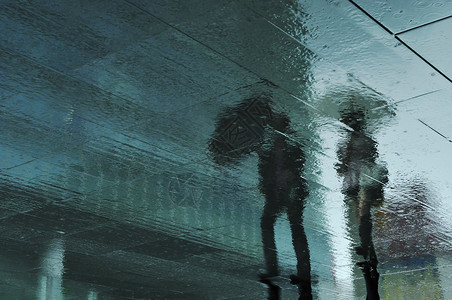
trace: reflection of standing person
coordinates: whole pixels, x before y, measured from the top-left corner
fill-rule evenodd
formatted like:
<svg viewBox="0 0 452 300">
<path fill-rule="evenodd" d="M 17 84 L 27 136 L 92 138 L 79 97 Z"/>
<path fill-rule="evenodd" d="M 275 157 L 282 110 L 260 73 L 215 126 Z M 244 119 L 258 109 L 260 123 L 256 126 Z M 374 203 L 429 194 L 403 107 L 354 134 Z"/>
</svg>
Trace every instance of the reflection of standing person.
<svg viewBox="0 0 452 300">
<path fill-rule="evenodd" d="M 302 175 L 305 160 L 305 156 L 299 145 L 293 143 L 284 135 L 290 131 L 289 120 L 285 115 L 281 114 L 274 117 L 270 124 L 274 130 L 258 152 L 259 160 L 260 188 L 266 199 L 261 221 L 262 235 L 267 272 L 260 277 L 278 276 L 277 252 L 275 243 L 274 226 L 276 219 L 281 213 L 286 212 L 289 220 L 292 234 L 292 240 L 297 260 L 297 275 L 292 278 L 299 286 L 301 299 L 309 299 L 308 296 L 312 298 L 311 291 L 310 258 L 307 240 L 303 225 L 303 213 L 304 201 L 308 194 L 307 184 Z"/>
<path fill-rule="evenodd" d="M 377 143 L 363 133 L 365 126 L 365 115 L 363 111 L 352 107 L 350 111 L 341 112 L 341 121 L 353 129 L 348 135 L 347 139 L 340 145 L 337 153 L 339 162 L 337 170 L 340 175 L 343 176 L 343 192 L 349 205 L 350 213 L 356 213 L 359 228 L 360 246 L 356 247 L 356 253 L 364 258 L 365 260 L 356 264 L 362 269 L 366 283 L 367 295 L 367 299 L 379 299 L 378 286 L 379 274 L 377 270 L 378 261 L 372 238 L 372 228 L 371 207 L 379 204 L 383 197 L 383 185 L 387 182 L 386 170 L 376 163 L 377 155 Z"/>
<path fill-rule="evenodd" d="M 291 132 L 289 118 L 284 114 L 274 112 L 271 107 L 271 101 L 262 97 L 245 100 L 234 108 L 229 108 L 222 114 L 217 122 L 217 126 L 209 145 L 209 149 L 216 163 L 226 165 L 235 163 L 253 151 L 258 153 L 259 159 L 260 190 L 264 195 L 266 200 L 261 219 L 262 236 L 264 256 L 266 265 L 266 272 L 260 275 L 261 281 L 267 284 L 272 295 L 276 295 L 278 290 L 271 282 L 271 277 L 279 275 L 275 240 L 274 225 L 277 218 L 281 213 L 287 213 L 291 228 L 293 244 L 297 259 L 297 275 L 292 276 L 292 283 L 299 285 L 300 299 L 311 299 L 311 284 L 309 251 L 306 236 L 303 225 L 303 213 L 304 201 L 308 193 L 307 184 L 302 175 L 305 159 L 305 155 L 299 145 L 288 139 L 286 135 Z"/>
</svg>

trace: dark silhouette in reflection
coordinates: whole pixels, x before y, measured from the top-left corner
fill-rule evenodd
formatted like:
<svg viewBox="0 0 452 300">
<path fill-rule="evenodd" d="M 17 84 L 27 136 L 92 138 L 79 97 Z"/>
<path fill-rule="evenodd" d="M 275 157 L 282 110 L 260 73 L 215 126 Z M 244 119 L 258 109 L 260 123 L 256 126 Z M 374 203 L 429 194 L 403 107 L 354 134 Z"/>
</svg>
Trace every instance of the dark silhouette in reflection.
<svg viewBox="0 0 452 300">
<path fill-rule="evenodd" d="M 292 234 L 292 240 L 297 260 L 297 275 L 292 277 L 292 282 L 299 285 L 303 299 L 309 299 L 305 297 L 311 294 L 310 260 L 308 244 L 303 224 L 303 215 L 304 201 L 308 194 L 307 184 L 302 175 L 305 160 L 305 156 L 299 144 L 292 142 L 287 136 L 291 131 L 288 118 L 283 114 L 276 114 L 270 123 L 272 130 L 258 152 L 259 160 L 260 188 L 265 197 L 265 204 L 261 220 L 261 225 L 265 259 L 266 263 L 266 273 L 260 277 L 270 277 L 278 275 L 277 253 L 275 244 L 274 225 L 277 218 L 280 214 L 285 212 L 288 217 Z"/>
<path fill-rule="evenodd" d="M 276 219 L 283 213 L 287 214 L 290 224 L 293 245 L 297 260 L 297 274 L 291 276 L 291 282 L 299 286 L 300 299 L 312 299 L 309 249 L 303 223 L 303 215 L 304 201 L 308 194 L 308 185 L 302 176 L 305 160 L 305 156 L 300 144 L 295 142 L 288 137 L 292 132 L 289 119 L 286 114 L 273 111 L 271 101 L 264 97 L 259 97 L 245 100 L 237 106 L 228 110 L 218 118 L 216 130 L 210 143 L 209 148 L 215 162 L 224 165 L 232 164 L 253 151 L 257 152 L 259 159 L 258 167 L 260 178 L 260 189 L 265 197 L 265 203 L 261 219 L 263 249 L 266 266 L 266 272 L 259 274 L 260 281 L 268 285 L 271 299 L 277 299 L 279 293 L 277 287 L 272 283 L 271 278 L 279 275 L 274 227 Z"/>
<path fill-rule="evenodd" d="M 213 161 L 220 165 L 230 166 L 238 163 L 250 153 L 257 150 L 261 147 L 268 124 L 273 117 L 272 104 L 268 97 L 262 96 L 246 99 L 235 106 L 227 108 L 217 117 L 215 130 L 208 146 Z"/>
<path fill-rule="evenodd" d="M 355 213 L 359 228 L 360 246 L 356 247 L 356 253 L 363 257 L 364 261 L 358 262 L 357 265 L 362 271 L 366 283 L 367 295 L 367 299 L 379 299 L 378 288 L 379 274 L 377 269 L 378 261 L 372 238 L 372 220 L 371 211 L 372 207 L 380 204 L 383 199 L 383 187 L 387 180 L 387 170 L 376 162 L 378 155 L 376 142 L 364 134 L 366 123 L 366 115 L 362 109 L 353 105 L 348 109 L 341 112 L 341 121 L 354 130 L 349 132 L 345 140 L 339 146 L 337 154 L 339 162 L 337 165 L 337 171 L 343 178 L 343 186 L 342 191 L 348 204 L 349 218 Z"/>
<path fill-rule="evenodd" d="M 268 288 L 268 300 L 279 300 L 280 298 L 280 296 L 281 288 L 275 284 L 269 279 L 265 278 L 261 278 L 263 279 L 260 279 L 260 282 L 265 284 Z"/>
</svg>

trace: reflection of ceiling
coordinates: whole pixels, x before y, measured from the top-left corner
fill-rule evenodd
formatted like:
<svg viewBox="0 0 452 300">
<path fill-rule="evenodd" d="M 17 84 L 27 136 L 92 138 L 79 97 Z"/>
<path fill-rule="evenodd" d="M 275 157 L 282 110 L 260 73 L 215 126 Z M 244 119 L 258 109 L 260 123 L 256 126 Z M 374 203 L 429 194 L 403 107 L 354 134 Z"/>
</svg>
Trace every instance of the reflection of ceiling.
<svg viewBox="0 0 452 300">
<path fill-rule="evenodd" d="M 451 77 L 450 58 L 448 54 L 452 49 L 452 34 L 446 30 L 452 25 L 452 2 L 437 2 L 433 3 L 426 1 L 395 1 L 391 3 L 363 1 L 351 2 L 359 9 L 366 14 L 379 25 L 401 42 L 434 69 L 452 83 Z"/>
<path fill-rule="evenodd" d="M 337 146 L 346 134 L 346 126 L 340 123 L 338 113 L 351 97 L 369 111 L 369 133 L 379 144 L 380 160 L 389 171 L 385 203 L 375 211 L 375 242 L 381 254 L 382 294 L 392 297 L 391 291 L 403 289 L 403 282 L 414 299 L 426 294 L 423 286 L 431 286 L 429 299 L 452 298 L 450 283 L 452 231 L 451 168 L 452 61 L 451 8 L 451 1 L 299 1 L 151 1 L 131 0 L 60 2 L 0 1 L 0 154 L 0 209 L 0 266 L 1 278 L 12 278 L 0 284 L 0 296 L 30 298 L 42 292 L 37 278 L 62 276 L 67 299 L 83 294 L 109 298 L 262 298 L 266 290 L 256 282 L 256 272 L 263 267 L 261 234 L 259 224 L 264 199 L 259 192 L 256 154 L 231 169 L 217 166 L 211 161 L 207 148 L 219 112 L 254 95 L 271 95 L 276 107 L 288 114 L 297 133 L 291 138 L 307 148 L 307 179 L 312 191 L 305 212 L 305 224 L 311 251 L 311 263 L 320 299 L 364 297 L 365 289 L 361 275 L 355 267 L 356 221 L 349 221 L 335 168 Z M 294 257 L 288 223 L 283 216 L 275 231 L 284 277 L 294 271 Z M 283 295 L 296 298 L 296 290 L 282 279 Z"/>
<path fill-rule="evenodd" d="M 377 2 L 373 1 L 358 0 L 350 1 L 365 11 L 376 20 L 380 22 L 394 34 L 398 34 L 431 24 L 442 20 L 451 17 L 452 4 L 451 1 L 435 1 L 437 2 L 412 0 L 404 1 L 398 0 Z"/>
</svg>

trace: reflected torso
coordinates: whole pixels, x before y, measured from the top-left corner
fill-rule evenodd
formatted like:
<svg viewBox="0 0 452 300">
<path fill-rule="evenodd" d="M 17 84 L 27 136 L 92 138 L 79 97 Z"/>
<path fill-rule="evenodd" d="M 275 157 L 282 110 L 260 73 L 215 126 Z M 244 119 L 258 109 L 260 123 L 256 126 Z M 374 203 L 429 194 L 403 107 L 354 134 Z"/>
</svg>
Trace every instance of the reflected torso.
<svg viewBox="0 0 452 300">
<path fill-rule="evenodd" d="M 307 191 L 307 185 L 305 180 L 302 176 L 305 157 L 301 147 L 291 142 L 283 135 L 274 134 L 271 140 L 266 143 L 259 152 L 259 164 L 260 186 L 261 192 L 267 197 L 267 201 L 278 202 L 279 206 L 287 206 L 291 201 L 304 198 Z"/>
</svg>

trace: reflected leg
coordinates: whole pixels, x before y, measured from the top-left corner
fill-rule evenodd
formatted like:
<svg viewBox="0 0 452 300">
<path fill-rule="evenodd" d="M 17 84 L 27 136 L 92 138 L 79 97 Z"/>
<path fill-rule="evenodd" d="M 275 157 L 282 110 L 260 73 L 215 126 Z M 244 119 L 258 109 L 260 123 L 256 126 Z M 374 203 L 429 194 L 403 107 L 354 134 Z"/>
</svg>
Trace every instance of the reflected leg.
<svg viewBox="0 0 452 300">
<path fill-rule="evenodd" d="M 295 200 L 288 208 L 287 212 L 290 224 L 292 235 L 292 240 L 297 260 L 297 276 L 292 276 L 292 283 L 299 285 L 300 299 L 312 299 L 311 276 L 310 256 L 307 238 L 303 224 L 303 200 Z"/>
<path fill-rule="evenodd" d="M 372 237 L 372 221 L 370 213 L 360 216 L 359 225 L 360 247 L 357 248 L 357 254 L 362 255 L 365 260 L 372 260 L 372 259 L 376 260 L 376 255 L 373 244 Z"/>
<path fill-rule="evenodd" d="M 378 291 L 378 288 L 379 274 L 376 268 L 376 264 L 375 266 L 368 261 L 363 261 L 365 262 L 360 262 L 356 264 L 361 268 L 365 280 L 367 295 L 366 299 L 369 300 L 379 300 L 380 298 Z"/>
<path fill-rule="evenodd" d="M 359 234 L 360 238 L 361 246 L 357 248 L 357 254 L 362 255 L 365 260 L 369 260 L 375 267 L 378 263 L 377 257 L 373 243 L 372 232 L 371 203 L 372 199 L 368 198 L 365 193 L 364 199 L 360 196 L 359 223 Z"/>
<path fill-rule="evenodd" d="M 266 266 L 266 273 L 261 275 L 261 277 L 270 277 L 278 275 L 278 271 L 277 254 L 275 241 L 274 230 L 274 226 L 277 216 L 278 211 L 277 207 L 273 207 L 270 203 L 271 200 L 267 199 L 263 212 L 261 219 L 261 227 L 262 233 L 263 249 Z"/>
<path fill-rule="evenodd" d="M 280 294 L 281 288 L 270 281 L 271 280 L 265 279 L 261 279 L 260 281 L 268 286 L 268 300 L 279 300 L 280 298 Z"/>
<path fill-rule="evenodd" d="M 378 288 L 379 274 L 377 270 L 377 266 L 378 262 L 372 238 L 372 229 L 371 206 L 372 199 L 365 197 L 361 201 L 359 232 L 361 242 L 361 246 L 357 248 L 357 253 L 363 256 L 366 261 L 357 264 L 362 270 L 366 285 L 367 295 L 366 299 L 373 300 L 380 299 L 378 292 Z"/>
</svg>

